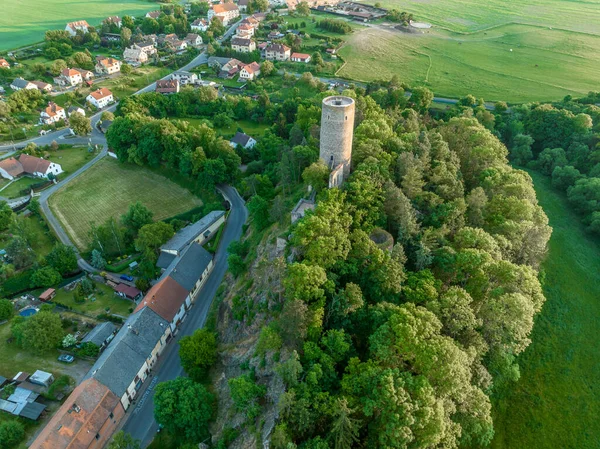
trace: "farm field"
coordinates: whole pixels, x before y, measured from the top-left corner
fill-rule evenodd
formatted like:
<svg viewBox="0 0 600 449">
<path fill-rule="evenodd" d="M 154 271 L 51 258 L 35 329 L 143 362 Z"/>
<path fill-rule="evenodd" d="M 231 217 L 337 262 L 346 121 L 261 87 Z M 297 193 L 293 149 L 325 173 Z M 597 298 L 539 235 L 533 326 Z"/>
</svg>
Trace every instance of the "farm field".
<svg viewBox="0 0 600 449">
<path fill-rule="evenodd" d="M 402 80 L 413 86 L 423 85 L 433 90 L 436 96 L 458 98 L 470 93 L 490 101 L 501 100 L 512 102 L 545 101 L 562 99 L 566 95 L 581 96 L 598 89 L 596 73 L 600 70 L 600 55 L 595 49 L 600 46 L 600 35 L 596 35 L 531 26 L 511 24 L 469 34 L 462 34 L 434 28 L 424 34 L 406 33 L 379 26 L 353 33 L 339 53 L 347 63 L 337 74 L 341 76 L 361 81 L 370 81 L 374 79 L 388 79 L 395 74 Z"/>
<path fill-rule="evenodd" d="M 0 51 L 14 48 L 42 41 L 46 30 L 57 29 L 64 29 L 67 22 L 85 19 L 92 25 L 98 25 L 107 17 L 113 15 L 142 15 L 153 9 L 157 9 L 158 5 L 138 0 L 94 0 L 83 2 L 72 0 L 2 0 L 3 13 L 0 17 Z"/>
<path fill-rule="evenodd" d="M 495 438 L 491 447 L 495 449 L 598 448 L 600 439 L 600 423 L 597 418 L 600 413 L 600 371 L 596 368 L 600 357 L 600 348 L 596 343 L 600 305 L 600 243 L 584 232 L 580 217 L 574 214 L 563 195 L 554 190 L 548 177 L 531 172 L 539 202 L 548 216 L 553 232 L 549 245 L 549 254 L 543 265 L 545 276 L 544 290 L 547 300 L 540 315 L 536 318 L 531 344 L 520 359 L 521 377 L 494 405 Z"/>
<path fill-rule="evenodd" d="M 188 191 L 160 175 L 141 167 L 123 164 L 106 157 L 85 173 L 72 181 L 63 189 L 54 194 L 49 200 L 49 204 L 55 214 L 76 245 L 84 250 L 89 241 L 88 233 L 92 223 L 101 224 L 111 217 L 119 218 L 133 202 L 140 201 L 153 211 L 155 221 L 167 218 L 200 206 L 203 202 Z"/>
</svg>

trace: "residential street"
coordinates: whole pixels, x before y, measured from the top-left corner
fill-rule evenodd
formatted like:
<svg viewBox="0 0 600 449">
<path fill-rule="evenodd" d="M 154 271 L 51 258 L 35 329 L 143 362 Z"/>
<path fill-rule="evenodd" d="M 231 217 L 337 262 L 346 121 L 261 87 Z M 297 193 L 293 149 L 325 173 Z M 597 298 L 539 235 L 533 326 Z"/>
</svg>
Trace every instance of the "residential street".
<svg viewBox="0 0 600 449">
<path fill-rule="evenodd" d="M 235 189 L 229 186 L 221 186 L 221 190 L 231 203 L 231 210 L 222 235 L 220 244 L 214 259 L 214 267 L 207 281 L 200 291 L 197 300 L 189 312 L 176 337 L 169 343 L 152 373 L 146 381 L 133 404 L 129 409 L 124 419 L 123 430 L 131 434 L 134 438 L 142 441 L 142 447 L 145 448 L 153 439 L 158 429 L 153 414 L 153 399 L 154 389 L 158 382 L 163 382 L 184 375 L 178 354 L 178 341 L 183 336 L 192 334 L 196 329 L 203 327 L 211 304 L 227 270 L 227 248 L 231 242 L 240 239 L 242 228 L 248 217 L 248 213 L 243 200 Z"/>
</svg>

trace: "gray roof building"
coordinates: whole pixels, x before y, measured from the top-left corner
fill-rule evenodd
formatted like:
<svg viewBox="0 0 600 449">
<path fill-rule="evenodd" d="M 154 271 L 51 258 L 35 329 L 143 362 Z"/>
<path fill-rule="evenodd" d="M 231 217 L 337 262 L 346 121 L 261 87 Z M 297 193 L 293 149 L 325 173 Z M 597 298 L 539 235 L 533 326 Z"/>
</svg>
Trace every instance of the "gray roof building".
<svg viewBox="0 0 600 449">
<path fill-rule="evenodd" d="M 30 83 L 30 82 L 22 78 L 16 78 L 11 84 L 11 86 L 13 86 L 19 89 L 25 89 Z"/>
<path fill-rule="evenodd" d="M 109 322 L 104 322 L 96 326 L 82 339 L 82 343 L 86 343 L 88 342 L 93 343 L 98 346 L 102 347 L 108 338 L 113 335 L 117 328 L 113 323 Z"/>
<path fill-rule="evenodd" d="M 132 314 L 127 320 L 115 337 L 113 341 L 101 355 L 87 374 L 85 378 L 94 378 L 111 390 L 117 397 L 122 397 L 149 356 L 169 325 L 167 321 L 162 318 L 149 307 L 145 307 L 141 310 Z"/>
<path fill-rule="evenodd" d="M 173 279 L 189 292 L 192 291 L 196 283 L 208 266 L 213 256 L 199 244 L 194 242 L 183 251 L 182 255 L 172 262 L 161 277 L 161 279 L 169 275 Z"/>
<path fill-rule="evenodd" d="M 158 258 L 156 266 L 163 269 L 167 269 L 169 266 L 177 256 L 176 254 L 167 252 L 161 252 Z"/>
<path fill-rule="evenodd" d="M 221 67 L 229 62 L 233 58 L 221 57 L 212 56 L 208 58 L 207 63 L 210 67 L 212 67 L 218 64 L 219 67 Z"/>
<path fill-rule="evenodd" d="M 240 145 L 240 146 L 244 147 L 247 145 L 251 138 L 252 137 L 244 133 L 238 131 L 235 135 L 230 141 L 232 143 L 236 145 Z"/>
<path fill-rule="evenodd" d="M 194 240 L 198 236 L 204 232 L 216 221 L 225 214 L 225 211 L 212 211 L 200 220 L 183 228 L 172 237 L 168 242 L 161 246 L 161 251 L 167 251 L 180 253 L 184 247 Z"/>
</svg>

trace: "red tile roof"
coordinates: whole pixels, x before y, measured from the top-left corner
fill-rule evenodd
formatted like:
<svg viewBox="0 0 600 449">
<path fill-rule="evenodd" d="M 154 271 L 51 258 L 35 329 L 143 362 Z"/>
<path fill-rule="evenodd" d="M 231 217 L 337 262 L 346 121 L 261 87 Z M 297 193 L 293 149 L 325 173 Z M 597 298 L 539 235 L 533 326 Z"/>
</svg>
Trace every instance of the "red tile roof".
<svg viewBox="0 0 600 449">
<path fill-rule="evenodd" d="M 188 295 L 188 291 L 172 278 L 167 276 L 154 285 L 136 307 L 135 312 L 140 310 L 147 306 L 167 321 L 171 322 L 184 302 Z"/>
<path fill-rule="evenodd" d="M 119 283 L 113 288 L 117 292 L 122 293 L 128 297 L 128 298 L 133 299 L 137 297 L 141 292 L 141 291 L 134 287 L 125 284 Z"/>
<path fill-rule="evenodd" d="M 18 176 L 24 172 L 22 164 L 18 160 L 13 157 L 9 157 L 0 161 L 0 168 L 7 172 L 10 176 L 14 177 Z"/>
<path fill-rule="evenodd" d="M 95 91 L 90 93 L 91 96 L 97 100 L 99 100 L 107 97 L 113 94 L 112 93 L 112 92 L 106 88 L 102 87 Z"/>
<path fill-rule="evenodd" d="M 223 4 L 218 4 L 213 6 L 213 10 L 215 14 L 221 14 L 227 12 L 238 10 L 238 6 L 236 4 L 232 3 L 221 3 Z"/>
<path fill-rule="evenodd" d="M 311 56 L 309 54 L 297 53 L 292 53 L 291 58 L 294 59 L 307 59 Z"/>
<path fill-rule="evenodd" d="M 50 161 L 36 157 L 25 154 L 20 154 L 19 161 L 23 167 L 23 171 L 30 174 L 37 173 L 35 172 L 45 173 L 49 167 L 51 163 Z"/>
<path fill-rule="evenodd" d="M 79 384 L 42 430 L 29 449 L 86 449 L 97 443 L 96 436 L 108 420 L 118 420 L 122 418 L 120 399 L 106 387 L 93 378 L 89 378 Z M 102 435 L 105 442 L 107 435 Z M 111 417 L 111 413 L 118 416 Z"/>
<path fill-rule="evenodd" d="M 0 67 L 10 68 L 10 64 L 4 58 L 0 58 Z"/>
<path fill-rule="evenodd" d="M 62 70 L 61 74 L 64 76 L 69 77 L 73 77 L 79 75 L 81 75 L 80 72 L 74 69 L 68 68 L 66 68 Z"/>
<path fill-rule="evenodd" d="M 53 102 L 49 102 L 47 107 L 46 107 L 44 111 L 49 117 L 53 117 L 59 112 L 64 109 L 60 106 Z"/>
</svg>

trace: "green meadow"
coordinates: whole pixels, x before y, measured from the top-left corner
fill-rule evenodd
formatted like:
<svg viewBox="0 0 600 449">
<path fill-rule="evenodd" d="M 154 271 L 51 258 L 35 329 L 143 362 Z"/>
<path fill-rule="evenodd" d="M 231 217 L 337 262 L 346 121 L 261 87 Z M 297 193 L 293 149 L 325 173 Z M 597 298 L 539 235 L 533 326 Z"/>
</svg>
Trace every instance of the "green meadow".
<svg viewBox="0 0 600 449">
<path fill-rule="evenodd" d="M 159 5 L 139 0 L 91 0 L 87 1 L 71 0 L 3 0 L 0 18 L 0 51 L 12 49 L 42 41 L 46 30 L 57 29 L 64 29 L 68 22 L 85 19 L 92 25 L 98 25 L 107 17 L 113 15 L 142 15 L 153 9 L 157 9 Z"/>
<path fill-rule="evenodd" d="M 547 258 L 542 267 L 545 274 L 544 290 L 547 300 L 541 313 L 537 316 L 532 336 L 532 343 L 520 358 L 521 377 L 494 405 L 495 438 L 491 447 L 496 449 L 600 448 L 600 371 L 598 367 L 600 348 L 596 341 L 600 314 L 600 243 L 584 231 L 580 218 L 570 208 L 564 195 L 554 190 L 548 177 L 531 172 L 539 202 L 548 216 L 553 230 Z"/>
<path fill-rule="evenodd" d="M 372 24 L 369 28 L 352 34 L 340 53 L 347 63 L 339 72 L 340 76 L 366 82 L 378 78 L 388 78 L 395 74 L 412 86 L 422 85 L 432 89 L 436 95 L 456 98 L 470 93 L 488 100 L 503 100 L 511 102 L 545 101 L 558 100 L 567 95 L 580 96 L 598 89 L 597 74 L 600 69 L 600 1 L 535 0 L 531 1 L 512 0 L 508 2 L 495 0 L 485 2 L 448 0 L 409 1 L 387 0 L 382 5 L 413 13 L 416 20 L 432 23 L 434 27 L 423 32 L 410 33 L 394 30 L 391 23 Z"/>
</svg>

